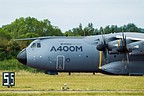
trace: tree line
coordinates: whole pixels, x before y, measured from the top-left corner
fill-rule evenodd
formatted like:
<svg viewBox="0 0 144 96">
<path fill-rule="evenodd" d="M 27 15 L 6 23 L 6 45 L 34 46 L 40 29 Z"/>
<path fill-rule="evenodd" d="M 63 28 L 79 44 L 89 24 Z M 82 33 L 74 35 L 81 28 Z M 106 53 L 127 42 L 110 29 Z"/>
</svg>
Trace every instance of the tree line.
<svg viewBox="0 0 144 96">
<path fill-rule="evenodd" d="M 10 59 L 16 58 L 17 55 L 19 51 L 26 47 L 30 42 L 31 41 L 14 41 L 14 39 L 39 37 L 44 36 L 63 36 L 67 35 L 72 36 L 83 36 L 96 35 L 101 34 L 101 32 L 105 33 L 105 34 L 109 33 L 120 32 L 124 31 L 125 33 L 126 31 L 133 32 L 144 32 L 144 29 L 140 28 L 138 28 L 135 24 L 131 23 L 130 23 L 126 25 L 120 26 L 120 27 L 116 25 L 109 25 L 105 27 L 95 28 L 94 27 L 92 23 L 87 23 L 89 24 L 85 27 L 84 28 L 82 24 L 79 24 L 79 26 L 71 29 L 65 32 L 62 32 L 60 28 L 57 26 L 52 25 L 50 21 L 48 19 L 40 20 L 37 19 L 33 17 L 25 17 L 27 18 L 22 17 L 17 19 L 13 22 L 10 23 L 12 24 L 3 25 L 0 29 L 0 61 Z"/>
</svg>

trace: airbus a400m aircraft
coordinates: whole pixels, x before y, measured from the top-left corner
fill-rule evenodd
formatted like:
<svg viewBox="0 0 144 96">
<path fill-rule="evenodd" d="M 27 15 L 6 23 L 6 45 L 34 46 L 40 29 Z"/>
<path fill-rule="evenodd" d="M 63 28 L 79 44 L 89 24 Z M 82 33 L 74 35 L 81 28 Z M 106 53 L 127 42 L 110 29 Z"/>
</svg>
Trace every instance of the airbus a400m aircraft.
<svg viewBox="0 0 144 96">
<path fill-rule="evenodd" d="M 125 75 L 143 75 L 144 73 L 144 34 L 142 33 L 124 32 L 126 33 L 117 33 L 102 35 L 91 36 L 81 37 L 71 37 L 67 36 L 59 37 L 47 37 L 31 38 L 21 39 L 24 40 L 34 40 L 28 47 L 24 49 L 19 53 L 17 57 L 18 61 L 27 66 L 29 66 L 38 69 L 44 70 L 47 72 L 55 72 L 53 73 L 62 72 L 101 72 L 106 74 Z"/>
</svg>

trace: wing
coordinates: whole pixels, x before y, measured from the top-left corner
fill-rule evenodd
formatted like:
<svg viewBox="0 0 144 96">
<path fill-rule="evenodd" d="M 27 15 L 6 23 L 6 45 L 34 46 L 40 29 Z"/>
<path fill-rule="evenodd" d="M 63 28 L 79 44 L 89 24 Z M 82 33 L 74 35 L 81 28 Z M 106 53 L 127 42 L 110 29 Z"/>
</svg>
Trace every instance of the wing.
<svg viewBox="0 0 144 96">
<path fill-rule="evenodd" d="M 56 39 L 65 38 L 78 39 L 80 39 L 81 37 L 81 39 L 85 37 L 86 36 L 48 36 L 44 37 L 40 37 L 32 38 L 28 38 L 16 39 L 13 40 L 17 40 L 22 40 L 20 41 L 27 40 L 37 40 L 50 39 L 54 39 L 58 38 Z"/>
<path fill-rule="evenodd" d="M 63 36 L 47 36 L 45 37 L 41 37 L 29 38 L 17 39 L 13 39 L 16 40 L 23 40 L 21 41 L 26 40 L 38 40 L 47 39 L 60 38 Z"/>
</svg>

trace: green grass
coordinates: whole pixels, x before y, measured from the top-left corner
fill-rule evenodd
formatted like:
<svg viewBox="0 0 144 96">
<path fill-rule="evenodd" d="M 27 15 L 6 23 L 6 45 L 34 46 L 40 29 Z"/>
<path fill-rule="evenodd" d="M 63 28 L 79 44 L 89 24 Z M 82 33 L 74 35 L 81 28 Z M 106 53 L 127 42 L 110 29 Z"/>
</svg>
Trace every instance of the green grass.
<svg viewBox="0 0 144 96">
<path fill-rule="evenodd" d="M 18 71 L 20 72 L 16 72 L 16 75 L 15 80 L 16 84 L 14 87 L 10 88 L 4 87 L 1 83 L 0 90 L 1 90 L 0 95 L 4 95 L 5 96 L 10 95 L 19 96 L 30 95 L 32 96 L 36 94 L 39 96 L 40 95 L 51 95 L 53 96 L 58 95 L 62 96 L 67 95 L 76 95 L 80 96 L 85 95 L 85 96 L 92 95 L 102 95 L 100 96 L 107 95 L 105 96 L 110 95 L 116 96 L 116 95 L 120 96 L 127 95 L 125 96 L 133 95 L 137 96 L 142 95 L 144 95 L 144 77 L 142 76 L 112 76 L 100 74 L 92 75 L 92 73 L 72 73 L 69 77 L 68 73 L 60 73 L 60 74 L 56 76 L 52 75 L 48 75 L 40 73 L 32 73 L 24 71 Z M 19 92 L 14 93 L 13 91 L 7 93 L 3 91 L 6 90 L 31 90 L 29 91 L 35 90 L 38 92 L 34 93 L 30 93 L 32 92 L 26 93 L 17 93 Z M 115 90 L 117 91 L 107 92 L 84 92 L 77 92 L 72 90 Z M 67 84 L 67 87 L 69 87 L 68 91 L 58 92 L 50 92 L 48 91 L 58 90 L 62 90 L 61 88 L 65 85 L 63 84 Z M 118 90 L 131 90 L 129 91 L 121 92 Z M 2 72 L 4 72 L 5 71 L 0 71 L 1 72 L 0 77 L 2 77 Z M 0 78 L 0 82 L 2 82 L 2 78 Z"/>
<path fill-rule="evenodd" d="M 108 92 L 110 93 L 106 92 L 38 92 L 34 93 L 0 93 L 0 95 L 5 96 L 97 96 L 95 95 L 100 96 L 143 96 L 144 94 L 143 92 L 123 92 L 125 93 L 117 92 Z"/>
<path fill-rule="evenodd" d="M 9 70 L 16 71 L 25 70 L 31 72 L 36 71 L 36 69 L 28 67 L 24 65 L 17 61 L 19 60 L 15 59 L 8 59 L 10 60 L 6 60 L 0 61 L 0 70 Z"/>
</svg>

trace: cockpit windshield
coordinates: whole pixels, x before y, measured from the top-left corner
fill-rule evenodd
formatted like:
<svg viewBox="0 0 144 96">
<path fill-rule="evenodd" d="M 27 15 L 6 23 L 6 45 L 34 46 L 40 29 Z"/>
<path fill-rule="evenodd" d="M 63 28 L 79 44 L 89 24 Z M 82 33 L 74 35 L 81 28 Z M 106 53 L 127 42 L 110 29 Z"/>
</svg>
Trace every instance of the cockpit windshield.
<svg viewBox="0 0 144 96">
<path fill-rule="evenodd" d="M 37 43 L 37 48 L 41 48 L 41 43 Z"/>
<path fill-rule="evenodd" d="M 31 48 L 36 48 L 36 43 L 33 43 L 31 46 Z"/>
<path fill-rule="evenodd" d="M 31 46 L 31 48 L 41 48 L 41 43 L 33 43 Z"/>
</svg>

